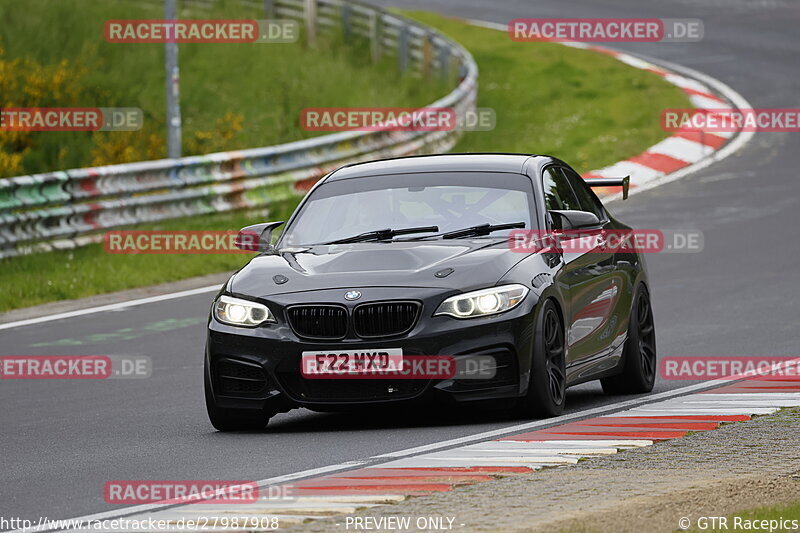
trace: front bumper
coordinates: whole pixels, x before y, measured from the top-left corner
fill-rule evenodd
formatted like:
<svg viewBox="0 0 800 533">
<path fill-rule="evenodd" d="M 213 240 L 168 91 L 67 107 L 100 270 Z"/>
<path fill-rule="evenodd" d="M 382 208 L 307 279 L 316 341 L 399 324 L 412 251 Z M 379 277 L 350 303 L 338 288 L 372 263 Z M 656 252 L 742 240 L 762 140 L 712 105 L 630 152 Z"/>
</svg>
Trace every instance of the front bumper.
<svg viewBox="0 0 800 533">
<path fill-rule="evenodd" d="M 230 327 L 210 317 L 206 347 L 206 374 L 216 405 L 222 408 L 269 408 L 281 410 L 302 406 L 321 410 L 357 405 L 433 400 L 462 401 L 514 398 L 524 394 L 528 379 L 534 327 L 535 298 L 531 293 L 516 309 L 494 316 L 461 320 L 446 316 L 431 316 L 441 301 L 454 293 L 443 294 L 441 289 L 413 288 L 358 288 L 365 296 L 357 304 L 393 300 L 417 300 L 423 305 L 414 327 L 405 334 L 379 338 L 361 339 L 350 333 L 342 340 L 324 341 L 301 338 L 290 327 L 284 309 L 290 305 L 312 303 L 334 303 L 347 305 L 349 313 L 356 304 L 343 302 L 343 289 L 286 294 L 259 301 L 268 305 L 279 322 L 254 328 Z M 301 353 L 305 351 L 334 350 L 371 350 L 383 348 L 401 348 L 404 354 L 421 356 L 450 355 L 456 358 L 476 355 L 489 356 L 496 362 L 492 377 L 475 379 L 306 379 L 301 374 Z"/>
</svg>

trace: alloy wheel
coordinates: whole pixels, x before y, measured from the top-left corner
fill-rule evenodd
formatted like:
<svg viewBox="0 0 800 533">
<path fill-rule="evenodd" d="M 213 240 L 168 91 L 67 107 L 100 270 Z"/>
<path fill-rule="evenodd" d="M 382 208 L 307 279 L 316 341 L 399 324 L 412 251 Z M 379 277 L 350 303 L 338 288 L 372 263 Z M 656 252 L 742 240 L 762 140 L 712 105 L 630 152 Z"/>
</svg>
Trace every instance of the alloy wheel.
<svg viewBox="0 0 800 533">
<path fill-rule="evenodd" d="M 548 309 L 544 319 L 544 338 L 546 365 L 550 395 L 552 400 L 556 405 L 560 405 L 564 400 L 566 378 L 564 368 L 564 337 L 558 316 L 553 309 Z"/>
</svg>

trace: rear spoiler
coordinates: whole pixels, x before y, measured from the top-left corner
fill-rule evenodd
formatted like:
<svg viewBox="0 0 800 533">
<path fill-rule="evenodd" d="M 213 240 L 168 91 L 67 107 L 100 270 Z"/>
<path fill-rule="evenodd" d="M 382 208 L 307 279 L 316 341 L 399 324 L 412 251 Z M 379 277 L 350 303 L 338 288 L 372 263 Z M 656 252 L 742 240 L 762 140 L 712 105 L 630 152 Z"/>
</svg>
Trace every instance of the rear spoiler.
<svg viewBox="0 0 800 533">
<path fill-rule="evenodd" d="M 630 176 L 627 176 L 622 178 L 592 178 L 584 180 L 590 187 L 622 187 L 623 200 L 628 199 Z"/>
</svg>

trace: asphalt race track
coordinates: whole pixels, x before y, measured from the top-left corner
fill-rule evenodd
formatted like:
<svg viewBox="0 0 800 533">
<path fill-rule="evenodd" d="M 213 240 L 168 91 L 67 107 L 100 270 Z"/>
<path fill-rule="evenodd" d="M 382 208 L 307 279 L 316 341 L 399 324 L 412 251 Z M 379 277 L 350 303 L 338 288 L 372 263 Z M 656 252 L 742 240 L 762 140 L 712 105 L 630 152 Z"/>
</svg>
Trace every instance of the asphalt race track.
<svg viewBox="0 0 800 533">
<path fill-rule="evenodd" d="M 153 377 L 140 380 L 55 381 L 41 380 L 4 381 L 0 388 L 1 420 L 0 516 L 65 518 L 109 510 L 102 493 L 104 482 L 116 479 L 261 479 L 426 444 L 520 423 L 499 413 L 468 410 L 384 415 L 321 414 L 298 410 L 274 418 L 264 434 L 224 434 L 215 432 L 206 419 L 202 387 L 202 361 L 205 320 L 213 292 L 183 298 L 0 331 L 0 352 L 11 355 L 145 355 L 153 358 Z M 612 211 L 627 223 L 639 228 L 700 230 L 704 233 L 705 250 L 695 254 L 651 254 L 649 264 L 660 356 L 798 356 L 797 327 L 800 322 L 800 244 L 797 233 L 800 222 L 800 136 L 789 133 L 758 133 L 743 149 L 727 159 L 683 179 L 633 196 L 628 202 L 612 204 Z M 705 39 L 698 43 L 621 43 L 618 48 L 691 67 L 716 78 L 733 88 L 757 108 L 800 108 L 800 3 L 781 0 L 658 0 L 570 0 L 448 0 L 392 1 L 378 3 L 504 23 L 517 17 L 640 17 L 699 18 L 705 22 Z M 602 395 L 599 384 L 588 384 L 569 392 L 569 413 L 620 400 Z M 686 382 L 658 381 L 656 392 L 683 386 Z M 570 154 L 554 154 L 570 161 Z"/>
</svg>

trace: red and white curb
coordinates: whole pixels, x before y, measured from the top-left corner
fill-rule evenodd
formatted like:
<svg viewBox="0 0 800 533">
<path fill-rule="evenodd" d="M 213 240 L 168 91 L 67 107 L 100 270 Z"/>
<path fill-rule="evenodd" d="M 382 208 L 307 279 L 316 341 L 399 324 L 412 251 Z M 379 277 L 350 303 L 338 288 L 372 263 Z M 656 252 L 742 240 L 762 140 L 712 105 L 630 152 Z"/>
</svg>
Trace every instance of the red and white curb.
<svg viewBox="0 0 800 533">
<path fill-rule="evenodd" d="M 567 467 L 579 461 L 652 445 L 659 442 L 684 437 L 690 432 L 713 431 L 723 424 L 749 420 L 752 416 L 773 414 L 782 408 L 800 406 L 800 376 L 781 376 L 759 376 L 736 380 L 727 379 L 693 385 L 677 391 L 670 391 L 576 414 L 558 417 L 568 422 L 548 426 L 548 419 L 520 425 L 535 429 L 509 435 L 515 428 L 502 428 L 482 435 L 497 434 L 496 438 L 480 441 L 481 435 L 395 452 L 348 464 L 332 466 L 327 474 L 290 476 L 259 482 L 260 487 L 282 487 L 275 492 L 292 496 L 238 505 L 196 503 L 165 508 L 157 505 L 128 509 L 129 520 L 163 520 L 176 526 L 183 520 L 200 517 L 247 517 L 252 520 L 276 519 L 281 528 L 332 516 L 351 514 L 357 511 L 400 502 L 410 497 L 450 491 L 460 486 L 491 481 L 499 477 L 526 474 L 548 467 Z M 447 447 L 448 442 L 466 441 L 466 444 Z M 247 530 L 269 529 L 246 527 Z M 591 416 L 598 411 L 606 414 Z"/>
<path fill-rule="evenodd" d="M 631 175 L 631 189 L 636 190 L 657 179 L 690 166 L 708 157 L 728 143 L 735 133 L 710 133 L 693 131 L 677 132 L 638 155 L 603 168 L 585 174 L 584 178 L 588 179 Z M 692 105 L 696 108 L 730 110 L 735 107 L 732 103 L 714 93 L 713 89 L 698 81 L 671 71 L 628 54 L 596 46 L 584 46 L 580 43 L 570 43 L 570 45 L 594 50 L 611 56 L 635 68 L 646 70 L 662 77 L 668 82 L 678 87 L 687 94 Z M 607 195 L 614 193 L 613 188 L 603 192 Z"/>
<path fill-rule="evenodd" d="M 743 146 L 753 136 L 752 132 L 723 133 L 715 132 L 682 131 L 678 132 L 635 156 L 606 167 L 585 173 L 583 177 L 589 179 L 630 176 L 630 194 L 638 192 L 659 184 L 677 179 L 731 154 Z M 628 53 L 621 52 L 605 47 L 576 42 L 557 42 L 563 45 L 575 48 L 591 50 L 608 55 L 634 68 L 645 70 L 660 76 L 666 81 L 676 86 L 687 94 L 692 105 L 700 109 L 717 109 L 724 110 L 753 108 L 744 98 L 725 84 L 694 70 L 660 61 L 656 63 Z M 476 20 L 465 20 L 468 24 L 508 32 L 508 25 Z M 621 196 L 618 188 L 596 188 L 595 192 L 607 201 Z"/>
</svg>

